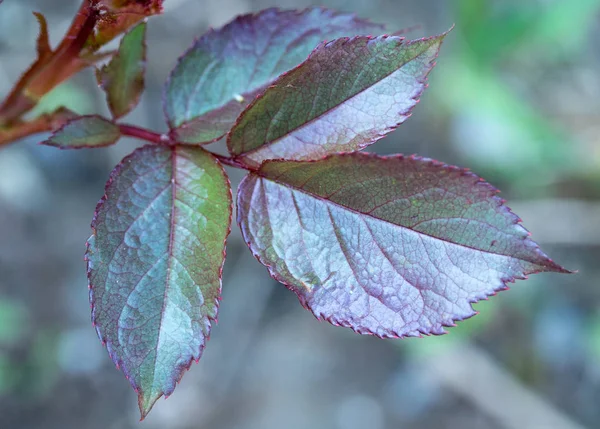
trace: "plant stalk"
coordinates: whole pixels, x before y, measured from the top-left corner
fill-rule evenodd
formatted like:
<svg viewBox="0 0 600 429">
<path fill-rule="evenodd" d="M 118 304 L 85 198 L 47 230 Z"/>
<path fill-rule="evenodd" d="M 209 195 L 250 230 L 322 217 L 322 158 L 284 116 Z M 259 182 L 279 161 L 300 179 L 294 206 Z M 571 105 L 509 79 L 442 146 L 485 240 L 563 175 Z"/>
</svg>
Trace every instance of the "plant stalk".
<svg viewBox="0 0 600 429">
<path fill-rule="evenodd" d="M 32 109 L 44 95 L 56 86 L 80 70 L 87 62 L 79 57 L 87 40 L 94 30 L 99 14 L 96 8 L 97 0 L 84 0 L 81 5 L 70 27 L 57 49 L 44 56 L 39 56 L 36 60 L 22 76 L 0 106 L 0 127 L 19 122 L 23 115 Z"/>
<path fill-rule="evenodd" d="M 175 141 L 171 141 L 167 134 L 160 134 L 150 130 L 132 125 L 126 124 L 118 124 L 122 135 L 136 138 L 147 141 L 151 143 L 162 145 L 174 145 L 179 143 Z M 251 168 L 240 163 L 233 158 L 215 153 L 204 149 L 218 159 L 222 164 L 241 169 L 252 170 Z"/>
</svg>

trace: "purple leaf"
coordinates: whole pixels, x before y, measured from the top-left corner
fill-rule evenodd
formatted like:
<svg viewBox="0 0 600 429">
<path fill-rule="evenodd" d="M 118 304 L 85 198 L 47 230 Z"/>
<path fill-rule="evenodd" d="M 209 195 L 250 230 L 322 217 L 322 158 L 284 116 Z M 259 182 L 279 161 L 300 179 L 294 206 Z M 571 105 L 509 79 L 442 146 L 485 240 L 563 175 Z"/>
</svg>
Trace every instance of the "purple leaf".
<svg viewBox="0 0 600 429">
<path fill-rule="evenodd" d="M 254 254 L 269 270 L 272 276 L 297 294 L 301 302 L 320 319 L 351 328 L 357 332 L 385 337 L 400 337 L 445 333 L 444 328 L 475 314 L 470 304 L 506 288 L 506 283 L 543 271 L 569 272 L 548 258 L 529 237 L 517 218 L 496 195 L 497 190 L 470 172 L 426 159 L 400 156 L 382 157 L 360 153 L 336 155 L 314 162 L 267 161 L 258 171 L 247 176 L 240 186 L 238 196 L 238 220 L 245 240 Z"/>
<path fill-rule="evenodd" d="M 62 149 L 72 149 L 101 147 L 111 145 L 117 142 L 121 135 L 119 126 L 108 120 L 98 115 L 90 115 L 77 117 L 69 121 L 59 129 L 53 133 L 49 139 L 41 143 L 45 145 L 58 147 Z"/>
<path fill-rule="evenodd" d="M 122 117 L 131 111 L 138 103 L 144 88 L 144 74 L 146 66 L 146 46 L 145 41 L 146 23 L 144 22 L 135 27 L 122 38 L 118 51 L 107 65 L 97 70 L 97 82 L 105 90 L 108 104 L 114 118 Z"/>
<path fill-rule="evenodd" d="M 385 136 L 408 118 L 426 85 L 426 79 L 433 66 L 445 34 L 433 38 L 410 41 L 397 37 L 383 36 L 375 38 L 360 36 L 352 39 L 344 38 L 320 45 L 304 63 L 278 79 L 242 113 L 228 137 L 228 149 L 242 163 L 254 167 L 269 159 L 314 160 L 332 153 L 357 151 Z"/>
<path fill-rule="evenodd" d="M 269 9 L 256 14 L 240 16 L 221 29 L 210 31 L 198 40 L 181 58 L 170 76 L 165 89 L 165 112 L 176 139 L 189 143 L 206 143 L 216 140 L 227 133 L 243 109 L 279 75 L 301 63 L 319 42 L 349 35 L 380 33 L 384 30 L 381 26 L 357 19 L 353 15 L 343 14 L 320 8 L 315 8 L 302 11 L 281 11 L 277 9 Z"/>
<path fill-rule="evenodd" d="M 124 373 L 138 394 L 140 411 L 143 419 L 160 395 L 170 395 L 192 361 L 200 358 L 210 332 L 212 321 L 216 320 L 221 290 L 221 276 L 225 253 L 225 241 L 229 232 L 231 216 L 231 194 L 228 180 L 222 168 L 215 158 L 200 148 L 175 146 L 145 146 L 128 155 L 114 170 L 107 184 L 106 193 L 98 205 L 92 225 L 93 233 L 89 240 L 87 254 L 92 320 L 113 361 Z"/>
</svg>

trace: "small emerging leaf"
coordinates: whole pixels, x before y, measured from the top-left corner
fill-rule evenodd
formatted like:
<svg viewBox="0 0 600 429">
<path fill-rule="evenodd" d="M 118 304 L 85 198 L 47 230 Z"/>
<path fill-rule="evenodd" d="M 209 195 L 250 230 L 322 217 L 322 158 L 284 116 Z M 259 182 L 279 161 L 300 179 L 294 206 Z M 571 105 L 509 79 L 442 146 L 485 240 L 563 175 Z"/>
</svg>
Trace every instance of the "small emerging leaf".
<svg viewBox="0 0 600 429">
<path fill-rule="evenodd" d="M 241 162 L 255 167 L 268 159 L 312 160 L 332 153 L 357 151 L 385 136 L 408 118 L 425 87 L 427 75 L 434 65 L 444 35 L 412 41 L 397 37 L 382 36 L 375 38 L 360 36 L 352 39 L 344 38 L 320 45 L 304 63 L 281 77 L 260 96 L 240 117 L 229 135 L 227 148 Z"/>
<path fill-rule="evenodd" d="M 87 254 L 92 320 L 113 361 L 124 373 L 138 394 L 140 411 L 143 419 L 160 396 L 170 395 L 193 359 L 199 360 L 209 335 L 212 321 L 216 320 L 221 290 L 221 275 L 225 254 L 225 241 L 229 232 L 231 212 L 231 194 L 228 180 L 222 168 L 213 156 L 199 148 L 175 146 L 145 146 L 135 151 L 117 166 L 108 181 L 105 194 L 98 206 L 92 224 L 93 234 L 89 240 Z"/>
<path fill-rule="evenodd" d="M 34 12 L 34 15 L 38 21 L 40 28 L 40 32 L 37 39 L 36 44 L 38 58 L 45 58 L 52 55 L 52 50 L 49 42 L 48 25 L 45 17 L 42 13 Z"/>
<path fill-rule="evenodd" d="M 40 144 L 58 147 L 64 149 L 91 148 L 111 145 L 117 142 L 121 135 L 118 125 L 108 120 L 96 115 L 81 116 L 69 121 L 58 130 L 47 140 Z"/>
<path fill-rule="evenodd" d="M 190 143 L 204 143 L 216 140 L 227 133 L 243 109 L 279 75 L 302 62 L 319 42 L 348 35 L 382 33 L 382 27 L 356 18 L 352 15 L 338 13 L 320 8 L 312 8 L 300 12 L 269 9 L 256 14 L 240 16 L 221 29 L 211 31 L 199 39 L 181 58 L 170 76 L 165 89 L 165 113 L 177 140 Z"/>
<path fill-rule="evenodd" d="M 494 188 L 473 174 L 455 167 L 416 157 L 382 157 L 359 153 L 333 156 L 317 162 L 295 162 L 267 161 L 258 172 L 247 176 L 240 186 L 238 196 L 238 221 L 245 239 L 254 254 L 269 270 L 272 276 L 295 292 L 304 306 L 312 310 L 316 317 L 361 333 L 387 337 L 400 337 L 445 333 L 444 328 L 475 314 L 471 304 L 506 288 L 506 283 L 542 271 L 568 272 L 547 257 L 529 237 L 517 218 L 499 199 Z"/>
<path fill-rule="evenodd" d="M 118 118 L 127 114 L 138 104 L 140 96 L 144 89 L 144 75 L 146 64 L 146 46 L 145 41 L 146 23 L 141 23 L 124 36 L 120 44 L 118 53 L 114 55 L 110 62 L 102 68 L 97 70 L 97 77 L 98 83 L 106 92 L 108 105 L 114 117 Z"/>
<path fill-rule="evenodd" d="M 162 13 L 163 4 L 163 0 L 99 0 L 96 7 L 104 12 L 96 26 L 94 34 L 87 40 L 86 46 L 90 51 L 94 51 L 98 49 L 145 18 L 153 15 Z"/>
</svg>

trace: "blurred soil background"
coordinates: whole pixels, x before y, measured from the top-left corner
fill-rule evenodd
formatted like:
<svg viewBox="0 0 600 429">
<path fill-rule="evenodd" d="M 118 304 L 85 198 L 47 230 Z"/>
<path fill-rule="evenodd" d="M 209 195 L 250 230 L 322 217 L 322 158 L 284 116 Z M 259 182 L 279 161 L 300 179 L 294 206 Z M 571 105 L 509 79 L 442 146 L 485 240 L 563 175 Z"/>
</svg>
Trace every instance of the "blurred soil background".
<svg viewBox="0 0 600 429">
<path fill-rule="evenodd" d="M 371 149 L 381 153 L 415 153 L 470 168 L 496 186 L 548 254 L 566 267 L 580 271 L 575 275 L 540 274 L 510 286 L 511 290 L 476 305 L 481 314 L 452 328 L 448 336 L 382 341 L 316 321 L 285 287 L 274 282 L 248 252 L 235 224 L 229 240 L 221 312 L 202 360 L 187 373 L 171 398 L 159 401 L 145 422 L 139 424 L 136 395 L 110 360 L 92 328 L 83 253 L 93 212 L 112 166 L 139 144 L 131 139 L 104 150 L 61 151 L 37 145 L 43 135 L 0 149 L 0 429 L 91 429 L 164 428 L 185 429 L 418 429 L 495 429 L 600 428 L 600 49 L 600 0 L 326 0 L 165 0 L 166 14 L 149 20 L 147 89 L 139 107 L 125 120 L 164 131 L 161 101 L 162 85 L 179 55 L 210 26 L 219 27 L 236 15 L 268 7 L 301 8 L 316 4 L 347 11 L 387 24 L 390 32 L 420 24 L 410 37 L 438 34 L 457 24 L 444 45 L 427 90 L 409 122 Z M 49 20 L 52 40 L 56 44 L 68 26 L 79 2 L 68 0 L 5 0 L 0 6 L 0 96 L 4 96 L 33 58 L 37 26 L 31 10 L 43 12 Z M 37 112 L 64 104 L 81 113 L 107 113 L 104 99 L 89 69 L 47 96 Z M 229 170 L 235 185 L 243 172 Z"/>
</svg>

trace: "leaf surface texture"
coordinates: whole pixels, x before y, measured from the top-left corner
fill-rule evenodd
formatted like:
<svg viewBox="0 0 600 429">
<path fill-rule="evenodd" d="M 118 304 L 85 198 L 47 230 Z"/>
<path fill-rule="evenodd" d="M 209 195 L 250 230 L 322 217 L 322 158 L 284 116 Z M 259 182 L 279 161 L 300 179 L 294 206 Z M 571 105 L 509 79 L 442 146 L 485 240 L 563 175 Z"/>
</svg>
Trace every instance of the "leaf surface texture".
<svg viewBox="0 0 600 429">
<path fill-rule="evenodd" d="M 336 155 L 317 162 L 293 162 L 267 161 L 258 172 L 247 175 L 238 192 L 238 220 L 245 240 L 256 257 L 269 268 L 271 275 L 296 293 L 302 303 L 320 319 L 351 328 L 360 333 L 388 337 L 400 337 L 444 333 L 444 328 L 475 314 L 470 304 L 506 288 L 506 283 L 540 271 L 566 271 L 547 257 L 529 237 L 517 218 L 499 199 L 494 188 L 470 172 L 430 160 L 413 157 L 380 157 L 367 154 Z"/>
<path fill-rule="evenodd" d="M 259 13 L 240 16 L 223 28 L 209 32 L 199 39 L 194 44 L 181 58 L 170 76 L 165 89 L 165 112 L 169 123 L 179 141 L 191 143 L 205 143 L 219 138 L 228 132 L 237 117 L 251 101 L 282 73 L 300 64 L 321 41 L 349 35 L 378 33 L 382 32 L 382 27 L 356 18 L 352 15 L 343 14 L 320 8 L 314 8 L 301 11 L 281 11 L 277 9 L 268 9 Z"/>
<path fill-rule="evenodd" d="M 146 23 L 141 23 L 135 27 L 122 38 L 119 49 L 109 63 L 97 71 L 98 84 L 105 90 L 109 107 L 114 117 L 119 118 L 130 112 L 138 103 L 144 88 L 144 76 L 146 64 L 146 47 L 145 43 Z"/>
<path fill-rule="evenodd" d="M 118 125 L 98 115 L 91 115 L 77 117 L 69 121 L 59 129 L 52 134 L 50 138 L 41 144 L 58 147 L 64 149 L 92 148 L 111 145 L 117 142 L 121 135 Z"/>
<path fill-rule="evenodd" d="M 229 183 L 220 165 L 211 155 L 199 148 L 155 146 L 146 146 L 137 150 L 116 167 L 108 182 L 105 196 L 99 204 L 92 225 L 93 233 L 88 243 L 87 257 L 93 322 L 112 359 L 125 374 L 138 394 L 140 410 L 144 418 L 159 397 L 170 394 L 192 361 L 200 358 L 209 335 L 212 321 L 216 319 L 221 289 L 221 276 L 226 238 L 230 229 L 231 201 Z"/>
<path fill-rule="evenodd" d="M 319 46 L 304 63 L 279 78 L 241 115 L 228 138 L 228 150 L 246 165 L 257 166 L 267 159 L 309 160 L 321 158 L 332 153 L 357 151 L 385 136 L 409 117 L 426 85 L 426 77 L 433 67 L 445 34 L 427 39 L 408 41 L 399 37 L 382 36 L 375 38 L 360 36 L 353 38 L 342 38 Z"/>
</svg>

